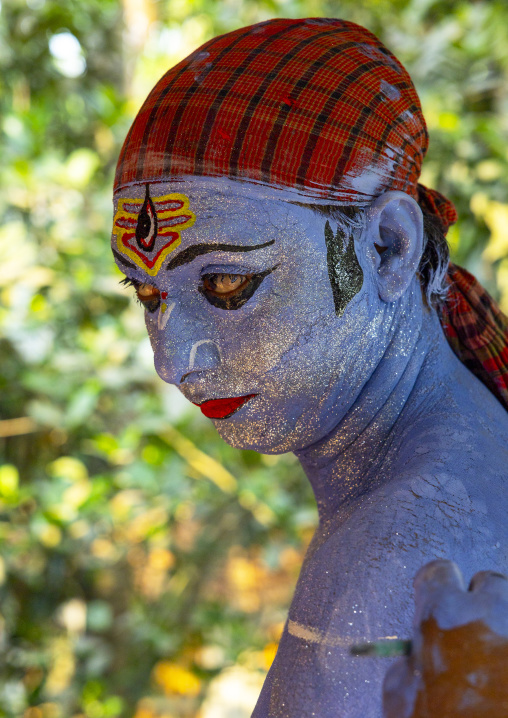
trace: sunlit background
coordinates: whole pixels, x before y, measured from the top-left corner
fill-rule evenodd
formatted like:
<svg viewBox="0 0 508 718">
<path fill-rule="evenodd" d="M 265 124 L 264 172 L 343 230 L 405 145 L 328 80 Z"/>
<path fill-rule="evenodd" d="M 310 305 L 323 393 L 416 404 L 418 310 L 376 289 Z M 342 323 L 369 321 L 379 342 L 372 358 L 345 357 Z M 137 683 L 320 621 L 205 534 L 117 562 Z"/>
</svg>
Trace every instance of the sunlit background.
<svg viewBox="0 0 508 718">
<path fill-rule="evenodd" d="M 211 423 L 155 375 L 141 309 L 120 282 L 109 252 L 112 177 L 120 145 L 142 100 L 163 72 L 211 36 L 272 17 L 333 16 L 355 20 L 377 33 L 409 69 L 420 94 L 432 139 L 422 181 L 443 191 L 456 203 L 461 219 L 449 236 L 454 258 L 474 272 L 508 311 L 508 3 L 491 1 L 375 0 L 82 0 L 3 0 L 0 17 L 0 213 L 0 357 L 0 715 L 9 718 L 248 718 L 274 654 L 304 551 L 317 519 L 312 497 L 299 467 L 291 456 L 265 457 L 228 448 L 218 437 Z"/>
</svg>

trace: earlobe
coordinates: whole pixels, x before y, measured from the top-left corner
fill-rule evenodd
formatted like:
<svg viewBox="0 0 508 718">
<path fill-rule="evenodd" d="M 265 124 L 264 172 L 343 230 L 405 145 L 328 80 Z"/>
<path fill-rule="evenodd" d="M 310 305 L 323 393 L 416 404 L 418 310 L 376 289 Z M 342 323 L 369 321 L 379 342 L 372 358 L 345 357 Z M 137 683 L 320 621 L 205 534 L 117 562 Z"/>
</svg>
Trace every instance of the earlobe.
<svg viewBox="0 0 508 718">
<path fill-rule="evenodd" d="M 402 296 L 409 286 L 418 268 L 423 248 L 423 215 L 416 201 L 408 195 L 399 191 L 389 191 L 374 200 L 367 212 L 367 234 L 366 239 L 369 246 L 369 254 L 374 265 L 374 273 L 380 298 L 386 302 L 393 302 Z"/>
</svg>

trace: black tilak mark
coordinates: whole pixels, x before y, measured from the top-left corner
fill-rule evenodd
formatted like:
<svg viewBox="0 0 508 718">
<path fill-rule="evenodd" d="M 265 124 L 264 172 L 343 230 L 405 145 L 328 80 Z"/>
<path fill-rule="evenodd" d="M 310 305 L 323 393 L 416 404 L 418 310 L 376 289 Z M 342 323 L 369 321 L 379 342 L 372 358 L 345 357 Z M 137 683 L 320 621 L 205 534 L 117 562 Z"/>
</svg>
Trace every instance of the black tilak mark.
<svg viewBox="0 0 508 718">
<path fill-rule="evenodd" d="M 266 276 L 275 270 L 280 265 L 276 265 L 275 267 L 253 275 L 249 282 L 243 290 L 237 294 L 229 298 L 219 297 L 209 293 L 203 286 L 198 287 L 199 291 L 212 305 L 225 310 L 234 310 L 238 309 L 246 303 L 251 298 Z M 213 276 L 213 274 L 208 275 L 204 275 L 203 279 L 208 276 Z"/>
<path fill-rule="evenodd" d="M 190 262 L 200 255 L 216 251 L 235 252 L 248 252 L 264 248 L 273 245 L 276 240 L 271 240 L 265 243 L 253 246 L 242 246 L 232 245 L 224 243 L 208 244 L 203 243 L 194 245 L 184 250 L 172 259 L 167 265 L 166 270 L 170 271 L 178 267 Z"/>
<path fill-rule="evenodd" d="M 149 185 L 147 182 L 144 202 L 138 216 L 135 234 L 137 243 L 140 248 L 150 252 L 153 250 L 157 236 L 158 228 L 157 213 L 153 202 L 149 193 Z"/>
<path fill-rule="evenodd" d="M 115 259 L 125 266 L 131 269 L 135 270 L 139 269 L 136 266 L 124 258 L 123 255 L 113 248 L 112 249 L 113 254 L 115 258 Z"/>
<path fill-rule="evenodd" d="M 358 261 L 355 251 L 353 237 L 347 237 L 345 232 L 338 226 L 335 238 L 328 220 L 324 229 L 327 255 L 328 272 L 337 316 L 342 316 L 347 305 L 363 286 L 363 271 Z"/>
</svg>

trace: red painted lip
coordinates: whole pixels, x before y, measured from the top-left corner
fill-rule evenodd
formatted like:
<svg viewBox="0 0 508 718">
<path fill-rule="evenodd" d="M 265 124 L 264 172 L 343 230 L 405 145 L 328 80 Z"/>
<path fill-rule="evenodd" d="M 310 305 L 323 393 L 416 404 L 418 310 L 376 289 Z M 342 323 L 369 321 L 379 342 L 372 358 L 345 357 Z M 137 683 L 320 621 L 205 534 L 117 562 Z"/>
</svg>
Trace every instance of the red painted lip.
<svg viewBox="0 0 508 718">
<path fill-rule="evenodd" d="M 251 394 L 243 396 L 229 398 L 215 399 L 206 401 L 200 404 L 194 404 L 199 407 L 204 415 L 209 418 L 221 419 L 227 418 L 233 414 L 248 401 L 257 394 Z"/>
</svg>

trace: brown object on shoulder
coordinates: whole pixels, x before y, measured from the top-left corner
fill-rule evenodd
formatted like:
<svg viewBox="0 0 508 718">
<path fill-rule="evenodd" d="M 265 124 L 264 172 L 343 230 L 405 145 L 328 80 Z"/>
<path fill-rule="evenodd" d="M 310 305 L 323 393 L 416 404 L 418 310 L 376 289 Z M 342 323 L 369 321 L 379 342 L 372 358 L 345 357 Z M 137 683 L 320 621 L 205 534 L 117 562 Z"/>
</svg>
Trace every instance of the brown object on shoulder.
<svg viewBox="0 0 508 718">
<path fill-rule="evenodd" d="M 408 659 L 412 670 L 420 674 L 420 685 L 416 695 L 413 711 L 407 718 L 506 718 L 508 714 L 508 682 L 507 677 L 508 655 L 508 638 L 496 634 L 482 621 L 477 621 L 447 630 L 440 629 L 435 618 L 431 617 L 422 623 L 421 632 L 423 640 L 422 651 Z M 401 718 L 391 714 L 386 712 L 386 718 Z"/>
</svg>

